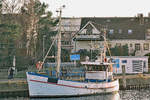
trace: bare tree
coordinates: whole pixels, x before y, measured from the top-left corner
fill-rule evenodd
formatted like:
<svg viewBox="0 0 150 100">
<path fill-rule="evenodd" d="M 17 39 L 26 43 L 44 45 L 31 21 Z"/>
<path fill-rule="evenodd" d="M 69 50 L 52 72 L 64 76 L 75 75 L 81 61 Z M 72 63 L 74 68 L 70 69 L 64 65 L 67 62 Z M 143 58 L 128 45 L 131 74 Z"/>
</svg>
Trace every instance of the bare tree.
<svg viewBox="0 0 150 100">
<path fill-rule="evenodd" d="M 23 15 L 26 21 L 27 21 L 26 30 L 26 41 L 27 55 L 34 57 L 36 56 L 36 51 L 37 35 L 38 35 L 37 31 L 39 18 L 40 16 L 39 17 L 37 13 L 36 12 L 36 8 L 35 10 L 36 3 L 39 1 L 37 0 L 29 0 L 24 4 L 23 8 L 25 12 L 25 15 Z"/>
<path fill-rule="evenodd" d="M 28 23 L 26 36 L 27 38 L 26 49 L 27 47 L 27 55 L 34 56 L 35 56 L 35 52 L 34 52 L 36 49 L 36 44 L 37 32 L 37 28 L 36 30 L 37 26 L 38 18 L 35 13 L 34 7 L 35 5 L 35 1 L 34 0 L 30 0 L 30 2 L 29 2 L 27 7 L 28 9 L 29 19 L 27 20 L 31 23 Z"/>
<path fill-rule="evenodd" d="M 11 14 L 18 13 L 21 11 L 21 8 L 24 3 L 24 0 L 2 0 L 2 11 L 3 13 L 7 13 Z"/>
<path fill-rule="evenodd" d="M 38 33 L 38 31 L 37 33 L 39 25 L 38 23 L 40 19 L 41 15 L 43 15 L 45 11 L 45 10 L 48 6 L 48 5 L 40 3 L 40 1 L 38 0 L 2 0 L 2 12 L 5 13 L 10 14 L 10 18 L 14 17 L 11 15 L 16 15 L 17 17 L 17 15 L 21 16 L 22 20 L 21 22 L 23 27 L 22 37 L 21 38 L 22 42 L 20 44 L 21 46 L 25 44 L 26 48 L 26 52 L 27 56 L 36 57 L 36 49 Z"/>
<path fill-rule="evenodd" d="M 1 24 L 1 20 L 2 8 L 2 1 L 0 1 L 0 22 Z"/>
</svg>

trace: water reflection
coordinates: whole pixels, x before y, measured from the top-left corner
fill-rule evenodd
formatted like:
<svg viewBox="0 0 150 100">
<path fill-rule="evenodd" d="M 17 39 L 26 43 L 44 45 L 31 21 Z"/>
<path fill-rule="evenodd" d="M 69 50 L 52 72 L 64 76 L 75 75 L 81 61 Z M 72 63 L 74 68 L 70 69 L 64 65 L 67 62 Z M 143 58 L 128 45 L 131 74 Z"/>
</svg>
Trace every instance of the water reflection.
<svg viewBox="0 0 150 100">
<path fill-rule="evenodd" d="M 76 97 L 62 98 L 35 98 L 21 97 L 11 98 L 13 97 L 5 98 L 0 98 L 0 100 L 120 100 L 120 98 L 119 93 L 114 93 L 116 94 L 112 94 L 100 95 L 88 96 Z"/>
<path fill-rule="evenodd" d="M 120 96 L 119 93 L 117 93 L 113 94 L 101 95 L 87 96 L 79 97 L 65 98 L 39 98 L 41 99 L 38 98 L 34 99 L 36 98 L 32 99 L 29 100 L 120 100 Z"/>
<path fill-rule="evenodd" d="M 137 91 L 139 90 L 133 90 L 119 91 L 119 93 L 106 95 L 102 95 L 88 96 L 79 97 L 65 98 L 33 98 L 31 99 L 27 97 L 18 97 L 14 98 L 10 97 L 6 98 L 0 98 L 0 100 L 150 100 L 150 90 L 146 89 L 148 90 L 144 90 L 145 89 L 141 90 Z"/>
<path fill-rule="evenodd" d="M 148 90 L 143 90 L 145 89 L 141 90 L 131 90 L 121 91 L 119 92 L 121 100 L 150 100 L 150 90 L 146 89 Z"/>
<path fill-rule="evenodd" d="M 30 100 L 30 98 L 26 97 L 9 97 L 1 98 L 0 96 L 0 100 Z"/>
</svg>

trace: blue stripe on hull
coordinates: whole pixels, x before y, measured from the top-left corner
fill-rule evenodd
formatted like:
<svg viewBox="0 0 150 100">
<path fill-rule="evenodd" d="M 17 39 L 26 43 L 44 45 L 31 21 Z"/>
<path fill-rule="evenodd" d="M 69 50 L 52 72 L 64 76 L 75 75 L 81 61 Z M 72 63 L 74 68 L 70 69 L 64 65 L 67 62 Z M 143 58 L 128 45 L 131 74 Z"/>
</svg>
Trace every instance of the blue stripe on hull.
<svg viewBox="0 0 150 100">
<path fill-rule="evenodd" d="M 86 82 L 84 83 L 89 82 L 105 82 L 107 80 L 103 80 L 91 79 L 86 79 L 81 83 Z M 41 76 L 42 77 L 50 78 L 49 76 L 40 74 L 33 72 L 28 72 L 29 75 Z M 111 82 L 113 80 L 110 79 L 109 78 L 107 82 Z M 58 81 L 58 78 L 51 77 L 53 79 L 54 79 Z M 70 81 L 74 82 L 73 80 L 64 80 L 66 81 Z M 78 81 L 75 81 L 75 83 L 76 82 Z M 78 82 L 80 82 L 79 80 Z"/>
<path fill-rule="evenodd" d="M 85 82 L 105 82 L 106 80 L 107 79 L 102 80 L 94 79 L 85 79 Z M 111 78 L 110 80 L 109 78 L 107 82 L 111 82 Z"/>
<path fill-rule="evenodd" d="M 49 78 L 47 77 L 49 76 L 40 74 L 33 72 L 28 72 L 29 75 L 34 75 L 39 76 L 46 77 Z"/>
</svg>

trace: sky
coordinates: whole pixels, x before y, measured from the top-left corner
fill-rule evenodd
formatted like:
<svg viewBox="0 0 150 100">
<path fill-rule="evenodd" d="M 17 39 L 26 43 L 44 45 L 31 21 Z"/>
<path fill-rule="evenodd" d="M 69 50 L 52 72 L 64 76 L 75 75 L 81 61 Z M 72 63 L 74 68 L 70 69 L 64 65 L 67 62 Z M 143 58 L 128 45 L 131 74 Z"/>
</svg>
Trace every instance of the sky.
<svg viewBox="0 0 150 100">
<path fill-rule="evenodd" d="M 42 2 L 46 2 L 49 6 L 48 10 L 52 11 L 54 17 L 58 16 L 57 15 L 56 10 L 60 8 L 63 5 L 67 6 L 62 10 L 62 16 L 65 17 L 132 17 L 137 16 L 138 13 L 143 13 L 144 16 L 148 16 L 148 14 L 150 11 L 150 0 L 41 0 Z"/>
</svg>

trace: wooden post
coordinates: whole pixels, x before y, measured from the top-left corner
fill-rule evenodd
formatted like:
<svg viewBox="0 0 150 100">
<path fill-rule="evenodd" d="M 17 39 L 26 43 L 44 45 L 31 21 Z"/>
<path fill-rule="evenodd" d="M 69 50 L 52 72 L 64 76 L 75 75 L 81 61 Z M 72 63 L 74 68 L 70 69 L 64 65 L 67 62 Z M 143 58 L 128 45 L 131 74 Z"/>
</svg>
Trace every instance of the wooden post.
<svg viewBox="0 0 150 100">
<path fill-rule="evenodd" d="M 123 79 L 123 88 L 126 89 L 126 76 L 125 78 L 126 74 L 125 65 L 122 65 L 122 69 Z"/>
</svg>

